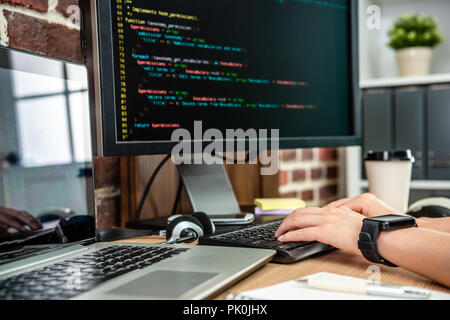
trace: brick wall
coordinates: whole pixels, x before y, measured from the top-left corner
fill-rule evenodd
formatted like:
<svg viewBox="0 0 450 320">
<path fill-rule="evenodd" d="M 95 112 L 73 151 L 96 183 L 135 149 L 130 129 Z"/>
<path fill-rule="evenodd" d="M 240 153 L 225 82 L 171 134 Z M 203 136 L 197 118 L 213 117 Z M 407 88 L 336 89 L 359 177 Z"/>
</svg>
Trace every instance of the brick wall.
<svg viewBox="0 0 450 320">
<path fill-rule="evenodd" d="M 338 178 L 339 173 L 338 166 L 338 154 L 336 149 L 322 148 L 320 149 L 286 150 L 280 151 L 280 185 L 279 189 L 281 197 L 296 197 L 305 200 L 308 206 L 321 206 L 337 198 L 338 190 Z"/>
<path fill-rule="evenodd" d="M 0 44 L 6 46 L 76 62 L 82 62 L 80 34 L 80 28 L 78 23 L 76 6 L 79 0 L 0 0 Z M 94 162 L 97 214 L 97 226 L 102 227 L 107 227 L 119 224 L 120 214 L 120 172 L 119 158 L 105 158 L 95 157 Z"/>
</svg>

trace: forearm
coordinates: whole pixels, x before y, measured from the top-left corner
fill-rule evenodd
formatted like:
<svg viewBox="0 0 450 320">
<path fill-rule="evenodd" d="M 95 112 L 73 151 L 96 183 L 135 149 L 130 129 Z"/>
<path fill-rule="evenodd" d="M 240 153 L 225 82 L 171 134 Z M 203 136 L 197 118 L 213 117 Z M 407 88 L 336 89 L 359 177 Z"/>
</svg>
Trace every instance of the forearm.
<svg viewBox="0 0 450 320">
<path fill-rule="evenodd" d="M 386 232 L 382 232 L 378 239 L 377 243 L 379 254 L 389 261 L 399 266 L 422 275 L 433 280 L 450 287 L 450 234 L 429 229 L 418 227 Z"/>
<path fill-rule="evenodd" d="M 416 219 L 416 221 L 419 227 L 423 228 L 432 229 L 438 231 L 449 233 L 450 233 L 450 218 L 446 217 L 448 218 L 422 218 Z"/>
</svg>

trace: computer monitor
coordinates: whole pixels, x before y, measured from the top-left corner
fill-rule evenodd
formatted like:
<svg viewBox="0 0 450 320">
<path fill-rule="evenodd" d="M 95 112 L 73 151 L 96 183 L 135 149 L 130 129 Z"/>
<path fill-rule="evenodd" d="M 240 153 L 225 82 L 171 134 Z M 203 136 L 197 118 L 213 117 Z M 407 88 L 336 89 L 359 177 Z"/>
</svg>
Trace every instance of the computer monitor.
<svg viewBox="0 0 450 320">
<path fill-rule="evenodd" d="M 93 102 L 96 106 L 97 132 L 97 151 L 105 156 L 167 154 L 181 142 L 173 140 L 175 130 L 186 129 L 192 141 L 211 142 L 215 139 L 206 139 L 202 134 L 211 128 L 222 135 L 220 141 L 237 140 L 236 136 L 227 136 L 227 130 L 242 129 L 241 133 L 263 130 L 278 130 L 276 144 L 281 148 L 332 147 L 360 144 L 357 36 L 357 1 L 337 0 L 223 0 L 207 1 L 184 0 L 115 0 L 111 1 L 81 1 L 84 19 L 87 63 L 91 72 Z M 214 166 L 184 170 L 186 186 L 201 186 L 200 182 L 186 177 L 199 178 Z M 207 198 L 217 208 L 216 198 L 208 194 Z M 205 195 L 205 186 L 195 193 Z M 274 143 L 273 136 L 266 136 L 266 141 Z M 244 136 L 247 143 L 253 138 Z"/>
</svg>

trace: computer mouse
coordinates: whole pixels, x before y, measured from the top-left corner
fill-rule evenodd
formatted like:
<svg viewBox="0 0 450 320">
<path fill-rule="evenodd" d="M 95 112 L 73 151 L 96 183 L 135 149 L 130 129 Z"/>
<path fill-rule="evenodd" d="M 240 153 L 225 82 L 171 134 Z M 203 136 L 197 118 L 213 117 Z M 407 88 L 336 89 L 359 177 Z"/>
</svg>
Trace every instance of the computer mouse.
<svg viewBox="0 0 450 320">
<path fill-rule="evenodd" d="M 450 199 L 446 198 L 427 198 L 418 201 L 412 204 L 409 208 L 407 214 L 408 214 L 417 218 L 424 217 L 435 218 L 450 217 Z"/>
</svg>

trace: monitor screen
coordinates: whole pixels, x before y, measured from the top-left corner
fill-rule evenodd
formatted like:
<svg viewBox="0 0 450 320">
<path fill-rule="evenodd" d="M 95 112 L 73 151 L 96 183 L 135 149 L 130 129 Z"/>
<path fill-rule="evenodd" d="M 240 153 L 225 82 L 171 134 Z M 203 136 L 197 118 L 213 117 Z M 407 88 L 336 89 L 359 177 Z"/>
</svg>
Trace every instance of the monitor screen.
<svg viewBox="0 0 450 320">
<path fill-rule="evenodd" d="M 95 238 L 95 220 L 90 123 L 86 68 L 82 65 L 74 64 L 0 47 L 0 255 L 0 265 L 39 251 L 53 249 L 63 245 Z"/>
<path fill-rule="evenodd" d="M 225 134 L 227 129 L 278 129 L 280 141 L 315 141 L 319 144 L 333 145 L 332 140 L 339 144 L 338 140 L 356 136 L 354 121 L 354 85 L 352 55 L 352 1 L 340 0 L 222 0 L 208 1 L 186 0 L 115 0 L 107 3 L 99 2 L 99 28 L 102 35 L 110 28 L 112 56 L 108 57 L 103 54 L 102 73 L 109 65 L 112 79 L 103 79 L 102 89 L 114 97 L 103 101 L 103 120 L 106 154 L 126 152 L 126 148 L 134 153 L 155 153 L 158 144 L 170 142 L 174 131 L 181 128 L 195 134 L 194 123 L 201 122 L 201 130 L 217 129 Z"/>
</svg>

